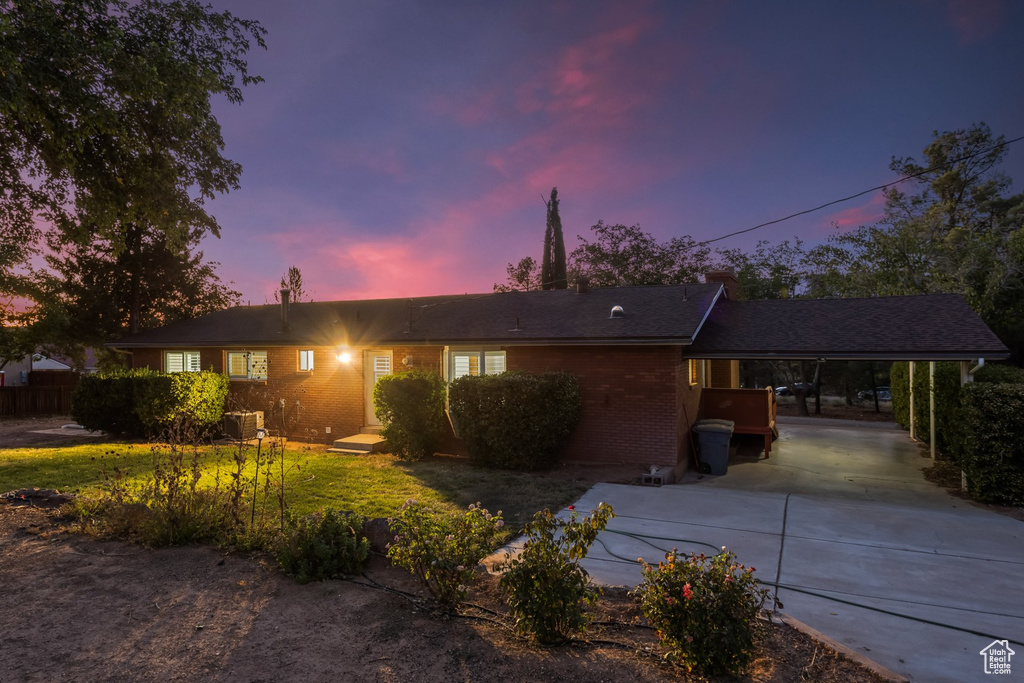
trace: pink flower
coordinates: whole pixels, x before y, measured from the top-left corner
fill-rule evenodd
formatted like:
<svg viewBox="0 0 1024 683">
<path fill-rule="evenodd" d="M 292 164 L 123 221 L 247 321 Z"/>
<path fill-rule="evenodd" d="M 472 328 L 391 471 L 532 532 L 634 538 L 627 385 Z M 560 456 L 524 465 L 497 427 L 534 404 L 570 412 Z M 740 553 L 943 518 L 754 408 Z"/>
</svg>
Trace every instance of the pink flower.
<svg viewBox="0 0 1024 683">
<path fill-rule="evenodd" d="M 674 604 L 675 600 L 670 596 L 667 596 L 669 597 L 666 597 L 666 604 L 670 605 Z"/>
<path fill-rule="evenodd" d="M 575 505 L 569 505 L 568 508 L 568 510 L 573 511 L 575 510 Z"/>
<path fill-rule="evenodd" d="M 690 600 L 693 596 L 693 591 L 691 585 L 688 583 L 686 583 L 683 588 L 683 595 L 686 600 Z"/>
</svg>

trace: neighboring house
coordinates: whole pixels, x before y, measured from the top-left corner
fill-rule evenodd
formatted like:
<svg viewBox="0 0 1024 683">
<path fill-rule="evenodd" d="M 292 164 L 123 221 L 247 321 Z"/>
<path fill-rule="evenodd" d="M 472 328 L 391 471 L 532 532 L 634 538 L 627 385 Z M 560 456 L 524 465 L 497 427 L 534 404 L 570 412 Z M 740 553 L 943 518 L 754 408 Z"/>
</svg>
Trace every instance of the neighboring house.
<svg viewBox="0 0 1024 683">
<path fill-rule="evenodd" d="M 689 458 L 688 431 L 700 412 L 703 387 L 736 387 L 738 358 L 900 358 L 958 360 L 1007 357 L 1007 350 L 959 297 L 947 295 L 843 300 L 729 301 L 737 281 L 730 273 L 710 273 L 706 284 L 518 292 L 356 301 L 290 303 L 285 291 L 281 305 L 236 307 L 125 338 L 110 345 L 131 352 L 133 366 L 176 372 L 212 369 L 232 378 L 232 400 L 288 426 L 290 435 L 300 437 L 314 431 L 324 442 L 377 427 L 371 399 L 374 382 L 384 374 L 414 368 L 438 372 L 449 381 L 458 377 L 514 370 L 572 372 L 581 383 L 583 415 L 567 452 L 569 461 L 655 465 L 683 471 Z"/>
</svg>

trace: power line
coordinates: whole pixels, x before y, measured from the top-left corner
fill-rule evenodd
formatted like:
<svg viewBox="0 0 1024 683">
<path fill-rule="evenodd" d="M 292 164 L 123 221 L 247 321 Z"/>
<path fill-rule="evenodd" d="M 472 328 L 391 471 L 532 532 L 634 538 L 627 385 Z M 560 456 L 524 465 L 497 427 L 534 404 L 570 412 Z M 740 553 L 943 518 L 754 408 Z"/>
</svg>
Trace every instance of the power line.
<svg viewBox="0 0 1024 683">
<path fill-rule="evenodd" d="M 878 191 L 883 190 L 911 179 L 919 177 L 928 173 L 939 170 L 1009 145 L 1024 139 L 1024 135 L 1010 140 L 1004 141 L 985 149 L 979 151 L 916 173 L 905 176 L 891 182 L 868 189 L 846 197 L 828 202 L 812 208 L 794 213 L 784 217 L 759 224 L 749 228 L 737 231 L 715 238 L 699 242 L 694 246 L 700 246 L 709 244 L 776 224 L 804 215 Z"/>
</svg>

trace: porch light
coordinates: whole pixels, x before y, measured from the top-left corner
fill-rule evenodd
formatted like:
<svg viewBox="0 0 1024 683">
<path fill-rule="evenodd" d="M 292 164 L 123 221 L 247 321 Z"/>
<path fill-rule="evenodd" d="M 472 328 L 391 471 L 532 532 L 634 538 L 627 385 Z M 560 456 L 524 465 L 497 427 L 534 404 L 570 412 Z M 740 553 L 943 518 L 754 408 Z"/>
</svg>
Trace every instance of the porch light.
<svg viewBox="0 0 1024 683">
<path fill-rule="evenodd" d="M 337 357 L 338 361 L 344 364 L 347 364 L 351 362 L 351 353 L 347 350 L 343 348 L 338 350 Z"/>
</svg>

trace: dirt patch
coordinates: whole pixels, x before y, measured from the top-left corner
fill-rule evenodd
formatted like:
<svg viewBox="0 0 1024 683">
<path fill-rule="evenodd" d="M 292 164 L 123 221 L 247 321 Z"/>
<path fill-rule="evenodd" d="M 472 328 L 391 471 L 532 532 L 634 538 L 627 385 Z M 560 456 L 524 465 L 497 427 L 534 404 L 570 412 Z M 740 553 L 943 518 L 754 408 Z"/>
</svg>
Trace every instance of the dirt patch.
<svg viewBox="0 0 1024 683">
<path fill-rule="evenodd" d="M 882 403 L 880 412 L 875 412 L 873 404 L 855 404 L 849 407 L 843 403 L 822 402 L 820 415 L 815 415 L 814 400 L 808 398 L 807 405 L 811 417 L 880 422 L 895 422 L 895 417 L 891 407 L 891 403 Z M 794 398 L 780 397 L 777 402 L 777 413 L 781 416 L 799 416 L 799 411 Z"/>
<path fill-rule="evenodd" d="M 24 418 L 6 417 L 0 418 L 0 450 L 4 449 L 51 445 L 56 444 L 71 444 L 97 441 L 95 436 L 90 436 L 83 430 L 61 429 L 62 425 L 73 424 L 74 420 L 69 416 L 41 416 Z M 61 430 L 57 433 L 43 434 L 37 432 L 47 430 Z"/>
<path fill-rule="evenodd" d="M 217 680 L 222 681 L 330 680 L 393 681 L 521 681 L 544 680 L 609 681 L 687 681 L 682 671 L 659 661 L 652 632 L 631 624 L 637 615 L 631 600 L 606 597 L 591 642 L 542 650 L 511 635 L 504 620 L 494 616 L 502 611 L 491 577 L 470 598 L 482 608 L 469 608 L 466 617 L 445 621 L 431 614 L 424 601 L 379 586 L 419 595 L 412 576 L 375 557 L 365 578 L 300 586 L 278 572 L 266 558 L 199 547 L 151 550 L 116 542 L 103 542 L 59 530 L 49 512 L 0 504 L 0 582 L 5 618 L 0 624 L 0 651 L 4 651 L 2 679 L 44 681 L 72 677 L 78 680 L 131 681 Z M 798 631 L 776 626 L 745 681 L 877 682 L 881 679 Z"/>
</svg>

